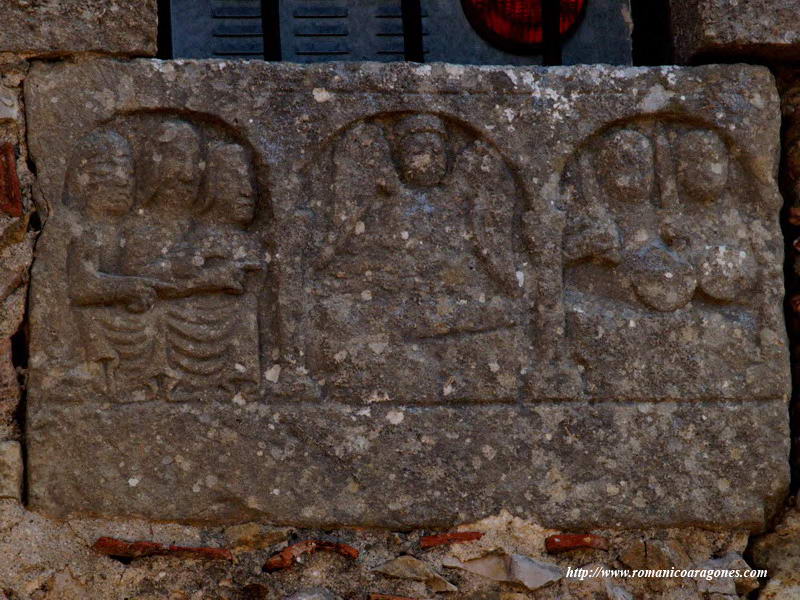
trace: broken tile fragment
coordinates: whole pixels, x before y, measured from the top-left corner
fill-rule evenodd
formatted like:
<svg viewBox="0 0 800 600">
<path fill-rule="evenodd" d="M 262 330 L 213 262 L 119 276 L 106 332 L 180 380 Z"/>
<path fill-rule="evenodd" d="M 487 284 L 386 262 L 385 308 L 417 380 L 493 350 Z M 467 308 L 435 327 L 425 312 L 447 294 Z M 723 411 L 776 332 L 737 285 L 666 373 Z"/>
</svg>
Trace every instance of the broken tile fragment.
<svg viewBox="0 0 800 600">
<path fill-rule="evenodd" d="M 452 532 L 442 534 L 426 536 L 420 538 L 420 547 L 426 549 L 435 547 L 446 544 L 460 543 L 479 540 L 485 535 L 481 532 Z"/>
<path fill-rule="evenodd" d="M 219 548 L 175 546 L 146 541 L 129 542 L 109 537 L 101 537 L 93 544 L 92 548 L 99 553 L 116 558 L 128 558 L 132 559 L 153 556 L 171 556 L 179 558 L 217 560 L 233 560 L 230 550 Z"/>
<path fill-rule="evenodd" d="M 603 537 L 591 534 L 559 534 L 550 536 L 545 539 L 545 547 L 547 552 L 551 554 L 555 554 L 577 549 L 590 549 L 609 550 L 609 545 L 608 540 Z"/>
<path fill-rule="evenodd" d="M 351 546 L 343 543 L 318 540 L 306 540 L 301 542 L 291 545 L 269 558 L 263 566 L 263 570 L 267 572 L 272 572 L 288 568 L 294 564 L 299 558 L 305 554 L 310 554 L 320 550 L 333 552 L 348 558 L 355 559 L 359 557 L 359 551 Z"/>
</svg>

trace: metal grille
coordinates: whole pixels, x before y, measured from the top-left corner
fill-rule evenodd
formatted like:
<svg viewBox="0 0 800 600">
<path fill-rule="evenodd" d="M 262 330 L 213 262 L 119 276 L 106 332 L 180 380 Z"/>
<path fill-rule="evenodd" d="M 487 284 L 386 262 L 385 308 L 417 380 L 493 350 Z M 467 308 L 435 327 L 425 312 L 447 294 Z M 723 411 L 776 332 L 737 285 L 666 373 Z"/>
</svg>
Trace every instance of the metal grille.
<svg viewBox="0 0 800 600">
<path fill-rule="evenodd" d="M 301 62 L 312 62 L 328 60 L 377 60 L 382 61 L 401 60 L 405 59 L 404 27 L 401 0 L 388 1 L 340 0 L 281 0 L 281 14 L 284 31 L 283 59 Z"/>
<path fill-rule="evenodd" d="M 319 0 L 310 2 L 290 1 L 292 5 L 291 23 L 292 45 L 290 52 L 301 61 L 308 60 L 331 60 L 347 58 L 352 52 L 349 37 L 350 31 L 348 18 L 350 11 L 346 3 L 338 0 Z"/>
</svg>

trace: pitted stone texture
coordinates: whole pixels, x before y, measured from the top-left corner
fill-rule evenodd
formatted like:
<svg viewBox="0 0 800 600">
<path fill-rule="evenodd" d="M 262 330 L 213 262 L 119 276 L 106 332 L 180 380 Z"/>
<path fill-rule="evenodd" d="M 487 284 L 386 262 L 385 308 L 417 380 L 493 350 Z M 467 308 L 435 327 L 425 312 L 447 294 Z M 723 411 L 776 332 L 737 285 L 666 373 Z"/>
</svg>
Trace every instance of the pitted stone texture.
<svg viewBox="0 0 800 600">
<path fill-rule="evenodd" d="M 797 598 L 800 593 L 800 578 L 798 574 L 800 566 L 800 510 L 794 505 L 783 516 L 772 532 L 755 540 L 752 546 L 752 555 L 755 567 L 768 570 L 769 578 L 765 587 L 758 597 L 770 600 L 789 600 L 793 598 Z"/>
<path fill-rule="evenodd" d="M 1 6 L 0 27 L 0 52 L 11 52 L 31 56 L 56 56 L 75 53 L 96 52 L 107 54 L 139 56 L 154 56 L 156 52 L 157 18 L 157 0 L 4 0 Z"/>
<path fill-rule="evenodd" d="M 0 441 L 20 438 L 19 425 L 17 421 L 20 395 L 19 374 L 14 360 L 11 337 L 21 329 L 26 309 L 29 273 L 36 235 L 29 226 L 29 216 L 32 211 L 31 187 L 32 175 L 27 167 L 27 148 L 21 85 L 28 68 L 27 62 L 16 56 L 0 55 Z"/>
<path fill-rule="evenodd" d="M 402 533 L 385 530 L 291 530 L 295 540 L 320 539 L 339 540 L 360 550 L 358 561 L 327 552 L 309 554 L 291 568 L 265 575 L 260 569 L 268 557 L 286 547 L 278 538 L 262 548 L 233 548 L 235 561 L 200 561 L 169 557 L 149 557 L 125 564 L 92 551 L 90 546 L 101 536 L 187 546 L 232 547 L 221 528 L 202 528 L 141 521 L 83 519 L 66 521 L 51 520 L 27 511 L 15 502 L 0 500 L 0 580 L 3 594 L 14 600 L 118 600 L 125 597 L 140 600 L 183 600 L 197 598 L 240 600 L 282 600 L 295 597 L 316 600 L 364 598 L 375 592 L 409 598 L 434 598 L 426 582 L 385 577 L 372 568 L 405 554 L 419 552 L 420 531 Z M 545 555 L 544 538 L 555 533 L 506 514 L 468 526 L 486 533 L 484 540 L 493 540 L 492 546 L 482 543 L 479 557 L 492 552 L 522 554 L 534 560 L 556 564 L 562 569 L 584 567 L 590 559 L 615 566 L 620 550 L 635 540 L 649 544 L 659 538 L 691 555 L 692 566 L 728 552 L 743 552 L 748 541 L 746 532 L 715 532 L 699 530 L 639 531 L 595 531 L 610 540 L 611 551 L 572 552 L 554 556 Z M 420 559 L 459 588 L 451 597 L 478 600 L 553 600 L 606 598 L 596 593 L 608 585 L 607 580 L 566 578 L 531 593 L 516 587 L 507 592 L 499 592 L 497 583 L 485 577 L 461 570 L 443 568 L 443 562 L 454 557 L 467 561 L 475 555 L 463 556 L 472 543 L 451 545 L 420 552 Z M 635 598 L 699 598 L 688 594 L 697 587 L 692 580 L 633 578 L 613 581 L 614 588 L 627 590 Z M 261 529 L 266 535 L 277 530 L 261 524 L 250 523 L 251 527 Z M 611 595 L 614 600 L 622 600 L 630 596 Z M 673 595 L 683 589 L 684 595 Z"/>
<path fill-rule="evenodd" d="M 288 523 L 393 526 L 443 525 L 489 515 L 507 506 L 552 526 L 707 524 L 758 528 L 786 488 L 787 363 L 782 314 L 782 241 L 776 218 L 781 202 L 775 183 L 779 110 L 773 80 L 766 70 L 746 66 L 641 70 L 597 66 L 548 70 L 364 64 L 303 67 L 252 63 L 97 60 L 73 65 L 37 65 L 26 83 L 26 100 L 41 194 L 51 211 L 35 264 L 28 427 L 31 502 L 51 514 L 95 513 L 228 523 L 262 516 Z"/>
<path fill-rule="evenodd" d="M 755 57 L 784 60 L 800 58 L 800 24 L 797 17 L 798 6 L 795 0 L 669 0 L 675 53 L 678 62 L 685 63 L 695 58 Z"/>
<path fill-rule="evenodd" d="M 21 494 L 23 475 L 23 466 L 21 448 L 20 443 L 15 441 L 4 441 L 0 443 L 0 498 L 9 498 L 17 500 L 21 499 Z"/>
</svg>

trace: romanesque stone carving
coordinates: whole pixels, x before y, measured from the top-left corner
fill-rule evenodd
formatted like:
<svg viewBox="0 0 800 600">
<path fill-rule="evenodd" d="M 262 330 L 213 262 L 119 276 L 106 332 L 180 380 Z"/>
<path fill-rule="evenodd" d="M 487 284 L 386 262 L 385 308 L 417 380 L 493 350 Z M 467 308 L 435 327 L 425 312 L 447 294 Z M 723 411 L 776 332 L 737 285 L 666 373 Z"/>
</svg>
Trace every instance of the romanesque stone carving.
<svg viewBox="0 0 800 600">
<path fill-rule="evenodd" d="M 257 290 L 247 281 L 264 269 L 264 251 L 248 229 L 255 216 L 256 193 L 248 152 L 240 144 L 204 139 L 196 126 L 177 120 L 166 120 L 156 125 L 151 138 L 144 141 L 150 154 L 137 165 L 130 141 L 111 129 L 93 132 L 79 142 L 67 178 L 64 202 L 75 222 L 67 256 L 69 293 L 95 388 L 111 401 L 190 400 L 216 389 L 228 394 L 257 392 L 260 374 L 259 343 L 257 323 Z M 135 173 L 142 173 L 140 190 L 135 190 Z"/>
<path fill-rule="evenodd" d="M 31 368 L 26 437 L 31 505 L 45 513 L 125 515 L 214 523 L 267 518 L 287 523 L 403 527 L 442 526 L 498 513 L 503 507 L 558 529 L 691 524 L 759 528 L 785 490 L 787 361 L 782 312 L 782 242 L 776 218 L 781 202 L 774 179 L 779 114 L 769 72 L 745 66 L 636 70 L 597 66 L 552 71 L 400 65 L 372 66 L 90 60 L 68 65 L 36 64 L 26 83 L 31 152 L 48 212 L 34 267 L 31 302 Z M 728 493 L 733 472 L 739 481 L 735 498 Z"/>
<path fill-rule="evenodd" d="M 680 373 L 696 373 L 695 384 L 708 390 L 710 371 L 727 374 L 713 394 L 726 397 L 732 385 L 757 388 L 763 358 L 761 332 L 763 291 L 757 288 L 771 257 L 758 232 L 768 213 L 742 166 L 720 132 L 700 125 L 644 119 L 618 125 L 587 140 L 568 166 L 562 185 L 566 224 L 564 237 L 566 329 L 574 360 L 585 367 L 585 384 L 590 395 L 624 396 L 657 393 L 658 386 L 671 386 Z M 679 351 L 665 353 L 663 347 L 640 348 L 643 335 L 671 341 Z M 596 340 L 610 340 L 602 356 L 596 353 Z M 643 369 L 651 374 L 644 379 L 626 375 Z M 746 189 L 748 202 L 739 200 Z M 691 380 L 682 382 L 683 387 L 694 385 Z M 675 374 L 665 380 L 663 373 Z"/>
<path fill-rule="evenodd" d="M 409 402 L 437 402 L 443 400 L 515 400 L 520 376 L 525 367 L 528 309 L 525 303 L 525 253 L 520 243 L 518 206 L 523 199 L 514 175 L 497 150 L 456 124 L 429 113 L 402 113 L 356 123 L 338 135 L 320 164 L 331 177 L 314 168 L 311 173 L 321 187 L 329 185 L 333 195 L 321 211 L 313 300 L 309 313 L 313 334 L 307 338 L 310 369 L 324 375 L 334 396 L 382 397 Z M 408 373 L 404 378 L 385 377 L 392 372 Z"/>
</svg>

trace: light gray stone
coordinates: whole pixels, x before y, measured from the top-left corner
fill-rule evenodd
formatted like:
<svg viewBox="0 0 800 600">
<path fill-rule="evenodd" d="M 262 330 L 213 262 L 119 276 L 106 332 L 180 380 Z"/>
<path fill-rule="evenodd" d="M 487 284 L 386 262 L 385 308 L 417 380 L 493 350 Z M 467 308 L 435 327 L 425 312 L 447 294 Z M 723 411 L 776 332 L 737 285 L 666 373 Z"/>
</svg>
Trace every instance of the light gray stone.
<svg viewBox="0 0 800 600">
<path fill-rule="evenodd" d="M 675 53 L 679 62 L 687 62 L 693 59 L 756 57 L 771 59 L 800 59 L 800 22 L 797 17 L 798 7 L 796 0 L 669 0 Z"/>
<path fill-rule="evenodd" d="M 15 441 L 2 441 L 0 444 L 0 498 L 20 500 L 23 477 L 23 465 L 21 447 L 20 443 Z"/>
<path fill-rule="evenodd" d="M 521 585 L 530 590 L 535 590 L 562 579 L 564 573 L 558 566 L 533 559 L 525 555 L 515 554 L 493 553 L 480 558 L 464 562 L 452 557 L 446 557 L 443 563 L 445 567 L 461 569 L 498 582 L 507 582 Z"/>
<path fill-rule="evenodd" d="M 409 555 L 404 555 L 387 562 L 375 568 L 375 572 L 391 577 L 425 582 L 432 591 L 437 592 L 451 592 L 458 591 L 456 587 L 433 570 L 429 564 Z"/>
<path fill-rule="evenodd" d="M 270 518 L 289 524 L 440 526 L 497 514 L 503 507 L 556 528 L 698 524 L 759 528 L 786 490 L 788 362 L 782 312 L 782 240 L 777 218 L 781 200 L 774 180 L 780 119 L 774 81 L 767 70 L 747 66 L 641 69 L 599 66 L 551 69 L 361 64 L 299 65 L 202 61 L 93 61 L 69 65 L 36 64 L 25 85 L 31 143 L 43 204 L 51 208 L 33 267 L 31 373 L 27 422 L 32 506 L 55 515 L 90 513 L 215 522 Z"/>
<path fill-rule="evenodd" d="M 85 52 L 96 52 L 108 54 L 138 56 L 154 56 L 156 52 L 157 20 L 157 1 L 152 0 L 4 0 L 0 9 L 0 52 L 10 52 L 33 56 L 53 56 Z"/>
</svg>

